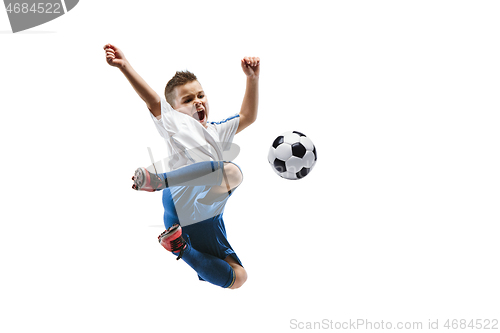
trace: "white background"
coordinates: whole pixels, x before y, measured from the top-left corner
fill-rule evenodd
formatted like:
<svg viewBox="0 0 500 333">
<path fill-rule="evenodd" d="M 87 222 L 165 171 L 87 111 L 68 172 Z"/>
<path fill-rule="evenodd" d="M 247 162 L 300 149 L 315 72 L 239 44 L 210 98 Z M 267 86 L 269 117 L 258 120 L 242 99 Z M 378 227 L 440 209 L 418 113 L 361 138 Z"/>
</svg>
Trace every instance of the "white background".
<svg viewBox="0 0 500 333">
<path fill-rule="evenodd" d="M 500 61 L 500 5 L 493 1 L 110 1 L 85 0 L 63 17 L 27 31 L 12 35 L 6 12 L 0 10 L 0 88 L 2 175 L 0 242 L 0 332 L 296 332 L 290 324 L 291 319 L 303 322 L 327 320 L 418 321 L 458 319 L 500 319 L 499 225 Z M 113 43 L 122 49 L 133 66 L 159 94 L 177 69 L 194 71 L 209 97 L 212 121 L 238 113 L 246 84 L 239 60 L 246 55 L 261 57 L 260 104 L 258 121 L 235 138 L 242 151 L 235 161 L 243 168 L 245 180 L 226 207 L 225 218 L 229 239 L 249 273 L 248 282 L 239 290 L 226 290 L 198 281 L 194 271 L 165 251 L 156 241 L 162 222 L 161 194 L 132 192 L 130 176 L 137 167 L 150 165 L 147 146 L 159 153 L 163 144 L 145 107 L 118 69 L 106 65 L 103 44 Z M 267 162 L 267 149 L 277 135 L 290 129 L 306 133 L 316 145 L 319 157 L 315 169 L 304 180 L 288 181 L 275 176 Z"/>
</svg>

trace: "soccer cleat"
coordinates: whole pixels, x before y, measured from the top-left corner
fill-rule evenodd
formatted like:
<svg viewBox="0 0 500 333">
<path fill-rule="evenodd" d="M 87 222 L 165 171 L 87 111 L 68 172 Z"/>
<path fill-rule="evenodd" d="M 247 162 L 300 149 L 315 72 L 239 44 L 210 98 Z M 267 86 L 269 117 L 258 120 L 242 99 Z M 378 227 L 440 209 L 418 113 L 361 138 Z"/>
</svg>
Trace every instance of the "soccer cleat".
<svg viewBox="0 0 500 333">
<path fill-rule="evenodd" d="M 167 250 L 174 253 L 179 253 L 177 259 L 177 260 L 181 259 L 184 251 L 187 246 L 185 241 L 182 236 L 182 230 L 180 224 L 175 224 L 163 232 L 158 236 L 158 240 L 161 245 Z"/>
<path fill-rule="evenodd" d="M 134 175 L 131 179 L 135 182 L 132 186 L 133 189 L 141 191 L 145 191 L 152 192 L 164 189 L 165 187 L 165 182 L 156 174 L 151 173 L 146 169 L 141 167 L 136 170 Z"/>
</svg>

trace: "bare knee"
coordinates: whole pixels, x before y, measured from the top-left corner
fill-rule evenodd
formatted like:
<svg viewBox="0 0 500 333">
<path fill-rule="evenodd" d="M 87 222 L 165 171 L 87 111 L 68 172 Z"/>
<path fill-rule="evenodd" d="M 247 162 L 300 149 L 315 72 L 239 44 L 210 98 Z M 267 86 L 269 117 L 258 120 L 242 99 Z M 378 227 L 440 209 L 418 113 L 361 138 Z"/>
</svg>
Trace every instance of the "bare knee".
<svg viewBox="0 0 500 333">
<path fill-rule="evenodd" d="M 231 289 L 237 289 L 241 287 L 246 281 L 247 279 L 247 275 L 246 270 L 242 267 L 238 265 L 237 267 L 233 266 L 232 266 L 236 276 L 235 275 L 235 280 L 233 284 L 230 288 Z"/>
<path fill-rule="evenodd" d="M 247 278 L 247 273 L 245 269 L 231 256 L 227 256 L 224 260 L 230 265 L 234 272 L 235 276 L 235 280 L 233 284 L 229 289 L 237 289 L 239 288 L 246 282 Z"/>
<path fill-rule="evenodd" d="M 234 189 L 235 188 L 241 184 L 243 179 L 243 176 L 239 167 L 234 164 L 229 162 L 225 162 L 224 165 L 224 178 L 225 176 L 224 182 L 228 185 L 230 189 Z"/>
</svg>

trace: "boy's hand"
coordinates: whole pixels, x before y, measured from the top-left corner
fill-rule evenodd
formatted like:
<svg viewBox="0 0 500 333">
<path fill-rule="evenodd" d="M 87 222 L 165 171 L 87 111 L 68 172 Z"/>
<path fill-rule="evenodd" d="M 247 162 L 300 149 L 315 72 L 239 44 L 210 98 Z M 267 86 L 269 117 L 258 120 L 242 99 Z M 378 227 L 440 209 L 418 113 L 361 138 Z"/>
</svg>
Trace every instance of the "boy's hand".
<svg viewBox="0 0 500 333">
<path fill-rule="evenodd" d="M 107 63 L 111 66 L 119 68 L 137 93 L 146 104 L 151 113 L 156 117 L 161 116 L 161 99 L 158 95 L 130 65 L 125 57 L 123 52 L 115 46 L 111 44 L 107 44 L 103 47 L 105 51 Z"/>
<path fill-rule="evenodd" d="M 247 77 L 256 77 L 258 78 L 260 71 L 260 58 L 258 57 L 244 57 L 241 61 L 241 65 L 244 72 Z"/>
<path fill-rule="evenodd" d="M 107 44 L 103 47 L 106 53 L 106 60 L 109 65 L 120 68 L 123 68 L 127 61 L 125 57 L 123 52 L 118 48 L 111 44 Z"/>
</svg>

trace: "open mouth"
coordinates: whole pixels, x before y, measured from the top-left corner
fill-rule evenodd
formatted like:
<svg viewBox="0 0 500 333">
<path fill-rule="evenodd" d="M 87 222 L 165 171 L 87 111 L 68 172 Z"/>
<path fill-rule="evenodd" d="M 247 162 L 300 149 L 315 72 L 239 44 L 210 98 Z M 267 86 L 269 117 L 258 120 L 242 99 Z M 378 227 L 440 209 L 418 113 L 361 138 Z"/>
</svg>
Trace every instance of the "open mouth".
<svg viewBox="0 0 500 333">
<path fill-rule="evenodd" d="M 205 112 L 204 110 L 200 110 L 196 112 L 193 116 L 193 118 L 194 118 L 202 123 L 205 118 Z"/>
</svg>

